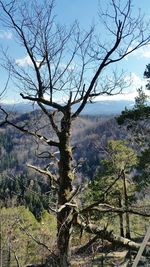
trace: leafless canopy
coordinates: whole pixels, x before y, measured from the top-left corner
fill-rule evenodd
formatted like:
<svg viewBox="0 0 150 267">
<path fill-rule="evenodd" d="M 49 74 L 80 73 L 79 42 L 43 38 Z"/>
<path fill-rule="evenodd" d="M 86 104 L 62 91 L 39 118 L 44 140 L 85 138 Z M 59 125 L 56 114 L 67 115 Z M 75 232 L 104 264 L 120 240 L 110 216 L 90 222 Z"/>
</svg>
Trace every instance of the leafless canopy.
<svg viewBox="0 0 150 267">
<path fill-rule="evenodd" d="M 27 56 L 27 66 L 22 65 L 21 61 L 11 58 L 5 53 L 7 60 L 5 67 L 12 72 L 18 87 L 21 89 L 21 94 L 22 98 L 48 106 L 63 112 L 67 103 L 73 104 L 80 103 L 77 109 L 72 116 L 74 118 L 82 111 L 87 101 L 102 94 L 114 94 L 120 92 L 125 85 L 122 75 L 117 76 L 115 72 L 110 75 L 104 76 L 104 70 L 112 64 L 121 60 L 126 56 L 142 46 L 148 44 L 150 37 L 147 32 L 148 24 L 143 23 L 143 18 L 139 13 L 136 18 L 132 18 L 132 1 L 110 0 L 105 12 L 100 7 L 99 12 L 100 24 L 96 27 L 92 27 L 87 31 L 82 31 L 76 21 L 69 29 L 56 23 L 56 18 L 53 14 L 54 4 L 54 0 L 48 1 L 44 1 L 41 5 L 39 1 L 20 1 L 14 0 L 6 4 L 6 1 L 0 1 L 3 12 L 2 20 L 5 26 L 13 30 L 21 45 L 25 48 Z M 99 35 L 99 29 L 103 30 Z"/>
</svg>

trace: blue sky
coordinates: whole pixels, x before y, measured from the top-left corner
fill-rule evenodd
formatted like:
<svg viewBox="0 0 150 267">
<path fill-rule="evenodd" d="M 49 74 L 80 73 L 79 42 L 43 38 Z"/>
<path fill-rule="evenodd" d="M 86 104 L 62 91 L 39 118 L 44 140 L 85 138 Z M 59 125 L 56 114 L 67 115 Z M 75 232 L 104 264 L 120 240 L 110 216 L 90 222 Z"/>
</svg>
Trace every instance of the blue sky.
<svg viewBox="0 0 150 267">
<path fill-rule="evenodd" d="M 86 29 L 93 23 L 96 23 L 98 18 L 98 0 L 56 0 L 55 12 L 57 16 L 58 21 L 68 25 L 72 24 L 75 19 L 77 19 L 82 27 Z M 131 76 L 133 81 L 132 87 L 125 90 L 125 95 L 120 96 L 120 95 L 114 97 L 118 100 L 122 98 L 125 99 L 133 99 L 136 94 L 136 88 L 142 85 L 145 86 L 145 81 L 143 78 L 143 73 L 145 69 L 146 64 L 150 63 L 150 46 L 142 48 L 129 56 L 120 63 L 119 68 L 123 68 L 126 72 L 126 77 Z M 27 56 L 25 52 L 21 46 L 17 43 L 13 34 L 9 29 L 4 29 L 0 24 L 0 44 L 4 47 L 8 47 L 8 50 L 11 55 L 16 60 L 27 62 Z M 150 8 L 149 0 L 134 0 L 134 10 L 135 16 L 138 9 L 141 9 L 141 13 L 145 13 L 145 17 L 149 20 Z M 5 97 L 5 101 L 10 102 L 16 102 L 20 101 L 19 92 L 18 94 L 17 90 L 14 85 L 10 84 L 9 89 Z M 1 68 L 0 82 L 3 90 L 3 88 L 7 79 L 7 75 Z M 106 4 L 107 0 L 101 0 L 101 4 Z M 107 97 L 101 97 L 101 99 L 105 99 Z M 108 99 L 112 99 L 111 97 Z"/>
</svg>

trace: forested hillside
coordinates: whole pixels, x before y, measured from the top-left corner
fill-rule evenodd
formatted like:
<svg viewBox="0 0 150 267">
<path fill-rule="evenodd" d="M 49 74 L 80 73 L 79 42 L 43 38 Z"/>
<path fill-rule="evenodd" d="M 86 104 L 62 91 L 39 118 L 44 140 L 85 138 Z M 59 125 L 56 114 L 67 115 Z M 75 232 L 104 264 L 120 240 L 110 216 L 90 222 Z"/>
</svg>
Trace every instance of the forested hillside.
<svg viewBox="0 0 150 267">
<path fill-rule="evenodd" d="M 32 195 L 30 196 L 29 186 L 34 191 L 38 191 L 39 193 L 44 194 L 50 191 L 50 184 L 49 180 L 46 176 L 44 177 L 27 166 L 28 163 L 39 166 L 46 165 L 50 162 L 47 158 L 47 154 L 46 147 L 43 146 L 39 147 L 35 140 L 32 139 L 30 135 L 26 135 L 21 133 L 16 129 L 12 127 L 0 127 L 1 158 L 0 171 L 1 169 L 1 198 L 8 207 L 11 203 L 22 204 L 27 204 L 37 217 L 40 215 L 39 209 L 42 210 L 43 206 L 48 210 L 48 204 L 42 202 L 42 194 L 39 199 L 34 196 L 34 201 L 37 201 L 36 208 L 32 207 Z M 100 165 L 100 161 L 104 156 L 103 149 L 104 148 L 108 139 L 118 139 L 127 138 L 127 134 L 123 129 L 119 127 L 117 123 L 113 117 L 86 117 L 82 116 L 74 123 L 72 131 L 73 132 L 72 145 L 74 146 L 75 158 L 76 163 L 74 163 L 77 169 L 77 176 L 79 176 L 78 183 L 88 181 L 93 179 Z M 20 125 L 28 124 L 34 117 L 35 122 L 40 120 L 42 122 L 38 126 L 46 135 L 47 131 L 47 122 L 46 117 L 41 120 L 40 119 L 42 115 L 38 110 L 34 112 L 25 114 L 16 114 L 13 120 Z M 42 156 L 40 154 L 42 150 L 46 152 Z M 40 208 L 37 208 L 38 204 Z"/>
<path fill-rule="evenodd" d="M 135 140 L 135 135 L 132 130 L 128 130 L 126 124 L 123 126 L 118 124 L 116 118 L 112 117 L 92 116 L 82 116 L 73 124 L 72 131 L 72 145 L 74 148 L 74 165 L 76 178 L 76 185 L 79 189 L 78 201 L 89 204 L 95 202 L 105 203 L 101 211 L 103 215 L 98 215 L 95 209 L 90 216 L 92 220 L 97 221 L 101 220 L 101 226 L 108 224 L 108 230 L 111 230 L 111 223 L 115 225 L 116 230 L 121 236 L 125 236 L 126 228 L 125 226 L 126 222 L 125 215 L 121 214 L 117 216 L 117 210 L 113 212 L 112 207 L 122 208 L 124 201 L 120 194 L 124 194 L 123 184 L 119 178 L 120 175 L 119 164 L 125 164 L 126 157 L 129 157 L 129 153 L 134 153 L 139 160 L 134 159 L 130 166 L 126 166 L 127 180 L 128 209 L 134 208 L 135 215 L 130 215 L 130 226 L 128 238 L 140 238 L 148 224 L 148 220 L 145 216 L 149 214 L 149 204 L 148 200 L 150 195 L 149 176 L 149 172 L 144 174 L 143 170 L 147 171 L 145 165 L 143 169 L 143 159 L 147 153 L 147 164 L 149 164 L 149 150 L 141 153 L 141 148 Z M 0 195 L 1 207 L 6 208 L 1 210 L 2 222 L 6 217 L 15 216 L 11 220 L 14 224 L 17 216 L 19 219 L 16 226 L 22 231 L 25 231 L 26 239 L 31 239 L 34 247 L 34 241 L 32 236 L 30 237 L 31 231 L 28 227 L 24 230 L 24 223 L 21 218 L 25 215 L 20 213 L 20 208 L 16 209 L 17 207 L 24 206 L 32 212 L 38 221 L 36 226 L 39 227 L 44 219 L 44 214 L 46 210 L 51 213 L 52 206 L 55 207 L 56 195 L 47 176 L 43 175 L 27 166 L 28 163 L 38 166 L 49 165 L 49 158 L 47 158 L 47 147 L 38 145 L 36 141 L 29 135 L 23 134 L 12 126 L 7 127 L 3 126 L 0 130 L 1 162 L 0 167 L 1 171 L 0 184 Z M 13 121 L 19 125 L 28 125 L 30 128 L 30 121 L 34 121 L 34 126 L 36 127 L 46 135 L 47 131 L 47 118 L 42 116 L 41 111 L 36 111 L 31 113 L 21 114 L 18 113 L 13 116 Z M 23 259 L 19 261 L 25 263 L 28 257 L 29 262 L 37 262 L 44 258 L 48 253 L 47 249 L 43 247 L 45 255 L 43 258 L 39 252 L 39 258 L 34 257 L 33 260 L 22 251 L 11 241 L 14 251 Z M 117 160 L 113 168 L 112 167 L 114 160 L 112 159 L 115 148 L 111 142 L 116 142 L 117 149 L 120 149 Z M 47 229 L 45 240 L 41 241 L 44 237 L 40 236 L 40 242 L 46 244 L 50 234 L 49 230 Z M 15 266 L 15 259 L 13 253 L 11 253 L 12 261 L 11 267 Z M 82 246 L 88 240 L 88 236 L 83 235 Z M 142 173 L 146 178 L 145 182 L 139 177 L 142 168 Z M 139 215 L 143 209 L 144 206 L 144 218 L 142 216 L 142 223 Z M 7 258 L 8 248 L 6 245 L 6 252 L 2 259 Z M 37 228 L 33 234 L 42 235 Z M 73 236 L 75 247 L 78 243 L 75 236 Z M 22 233 L 20 232 L 18 237 L 18 233 L 15 238 L 22 238 Z M 3 225 L 6 236 L 10 226 L 5 230 Z M 7 216 L 7 211 L 12 212 L 12 215 Z M 82 183 L 85 189 L 80 192 Z M 36 239 L 35 244 L 37 250 L 38 248 L 38 243 Z M 30 218 L 28 223 L 34 224 Z M 54 221 L 52 227 L 56 228 Z M 137 164 L 137 170 L 133 167 Z M 21 212 L 29 212 L 22 209 Z M 13 208 L 15 213 L 17 215 L 13 215 Z M 26 248 L 29 252 L 30 254 L 30 248 Z M 132 162 L 131 158 L 126 159 Z M 121 158 L 125 161 L 121 163 Z M 111 145 L 108 150 L 108 144 Z M 107 261 L 107 257 L 103 261 Z"/>
<path fill-rule="evenodd" d="M 75 121 L 72 128 L 72 145 L 74 149 L 75 160 L 81 162 L 80 166 L 78 170 L 87 175 L 88 180 L 93 179 L 96 171 L 100 163 L 100 161 L 104 156 L 103 150 L 106 144 L 109 139 L 129 139 L 129 133 L 122 127 L 118 126 L 116 119 L 112 117 L 92 116 L 82 116 Z M 15 177 L 17 175 L 24 175 L 27 173 L 32 176 L 34 172 L 28 168 L 27 165 L 28 163 L 41 166 L 48 163 L 46 147 L 42 144 L 38 145 L 36 141 L 29 135 L 23 134 L 13 127 L 9 126 L 10 127 L 1 127 L 0 130 L 1 158 L 1 164 L 0 166 L 2 174 L 7 175 L 11 174 Z M 38 130 L 46 135 L 47 131 L 48 120 L 43 115 L 40 111 L 36 111 L 31 113 L 21 114 L 16 114 L 13 119 L 13 122 L 18 123 L 18 125 L 25 125 L 27 124 L 30 128 L 30 121 L 34 119 L 35 123 L 34 125 L 37 132 Z M 42 150 L 45 150 L 45 154 L 41 155 L 40 154 Z M 50 135 L 53 136 L 53 130 Z M 36 123 L 40 121 L 40 124 Z M 35 174 L 38 176 L 38 173 Z"/>
<path fill-rule="evenodd" d="M 74 123 L 72 127 L 72 145 L 74 148 L 74 156 L 77 161 L 82 161 L 82 164 L 80 164 L 80 168 L 82 169 L 82 173 L 87 174 L 88 179 L 92 179 L 96 170 L 100 163 L 100 161 L 104 156 L 104 149 L 108 140 L 114 139 L 115 140 L 119 139 L 122 140 L 129 140 L 130 144 L 136 148 L 134 149 L 139 149 L 135 142 L 134 133 L 129 132 L 126 127 L 121 126 L 117 123 L 116 119 L 112 116 L 82 116 L 77 119 Z M 42 144 L 38 145 L 34 139 L 29 135 L 23 134 L 18 130 L 10 126 L 8 127 L 1 127 L 0 130 L 1 139 L 0 141 L 2 146 L 1 151 L 1 155 L 2 159 L 1 164 L 1 169 L 2 173 L 6 171 L 6 169 L 9 174 L 9 171 L 14 174 L 27 173 L 25 172 L 33 173 L 27 166 L 27 162 L 36 165 L 40 165 L 48 163 L 48 160 L 44 154 L 41 158 L 39 153 L 47 147 Z M 47 118 L 43 116 L 42 112 L 38 111 L 22 114 L 16 114 L 13 119 L 13 122 L 17 123 L 20 125 L 27 125 L 31 128 L 30 123 L 34 118 L 34 126 L 37 132 L 41 132 L 47 135 L 47 128 L 48 122 Z M 53 131 L 51 131 L 51 138 L 53 135 Z M 40 124 L 38 123 L 40 120 Z"/>
</svg>

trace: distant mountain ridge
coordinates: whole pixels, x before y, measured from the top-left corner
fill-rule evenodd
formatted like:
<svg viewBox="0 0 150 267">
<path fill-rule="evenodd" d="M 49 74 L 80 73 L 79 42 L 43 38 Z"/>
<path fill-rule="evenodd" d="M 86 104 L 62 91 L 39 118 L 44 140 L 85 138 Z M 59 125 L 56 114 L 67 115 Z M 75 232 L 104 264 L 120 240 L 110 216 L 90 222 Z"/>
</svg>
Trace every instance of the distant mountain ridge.
<svg viewBox="0 0 150 267">
<path fill-rule="evenodd" d="M 125 109 L 126 106 L 129 110 L 130 109 L 134 106 L 134 101 L 132 100 L 122 100 L 118 101 L 112 100 L 105 100 L 103 101 L 96 101 L 92 103 L 87 103 L 87 104 L 82 112 L 82 115 L 117 115 L 121 113 L 121 111 Z M 36 104 L 34 105 L 30 103 L 25 103 L 21 102 L 23 103 L 9 104 L 5 104 L 4 102 L 3 106 L 6 110 L 11 111 L 22 113 L 25 113 L 30 112 L 34 110 L 39 109 L 37 105 Z M 78 106 L 76 105 L 73 109 L 73 110 L 77 108 Z"/>
<path fill-rule="evenodd" d="M 118 101 L 110 100 L 106 101 L 106 100 L 104 101 L 99 101 L 91 103 L 88 103 L 82 113 L 84 115 L 117 115 L 121 113 L 125 108 L 126 106 L 129 110 L 130 109 L 134 106 L 134 101 L 128 101 L 124 100 Z"/>
</svg>

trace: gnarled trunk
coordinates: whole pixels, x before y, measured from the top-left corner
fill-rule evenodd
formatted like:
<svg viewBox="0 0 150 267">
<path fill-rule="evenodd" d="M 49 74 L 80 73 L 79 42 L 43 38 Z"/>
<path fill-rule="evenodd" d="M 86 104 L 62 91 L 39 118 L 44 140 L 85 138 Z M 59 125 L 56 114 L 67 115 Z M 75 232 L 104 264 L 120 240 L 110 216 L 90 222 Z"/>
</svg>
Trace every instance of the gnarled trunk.
<svg viewBox="0 0 150 267">
<path fill-rule="evenodd" d="M 71 163 L 72 161 L 72 151 L 70 143 L 71 121 L 71 113 L 67 112 L 66 112 L 63 117 L 61 121 L 61 131 L 59 135 L 59 140 L 60 144 L 59 148 L 60 152 L 59 167 L 59 180 L 58 203 L 57 226 L 58 233 L 57 236 L 57 245 L 59 254 L 60 266 L 64 267 L 69 266 L 70 266 L 69 259 L 69 247 L 70 235 L 72 223 L 73 214 L 71 205 L 69 205 L 69 199 L 72 189 L 72 181 L 74 177 L 73 176 Z"/>
</svg>

